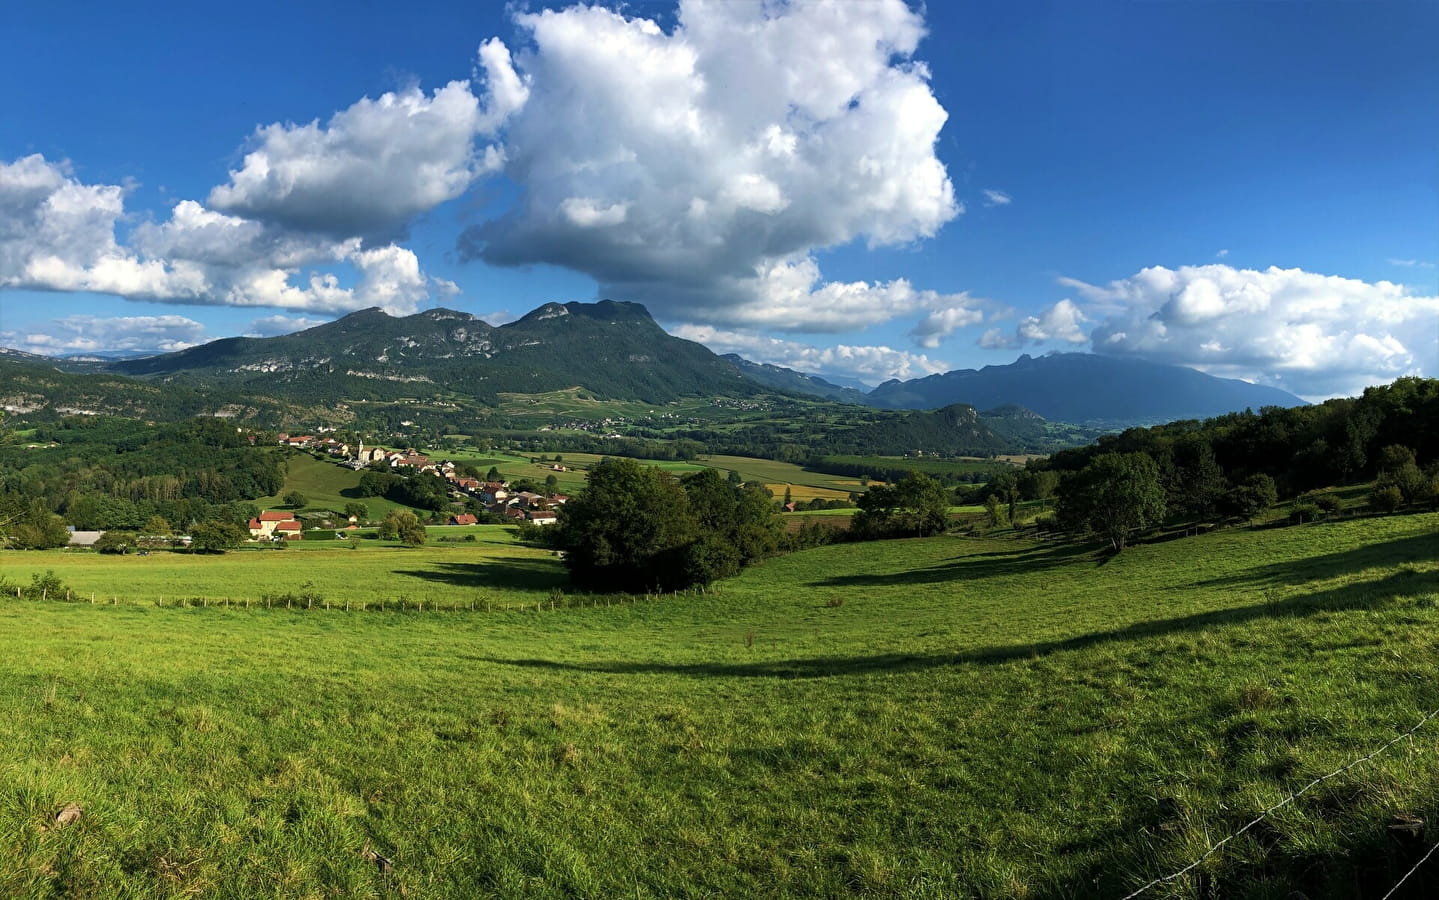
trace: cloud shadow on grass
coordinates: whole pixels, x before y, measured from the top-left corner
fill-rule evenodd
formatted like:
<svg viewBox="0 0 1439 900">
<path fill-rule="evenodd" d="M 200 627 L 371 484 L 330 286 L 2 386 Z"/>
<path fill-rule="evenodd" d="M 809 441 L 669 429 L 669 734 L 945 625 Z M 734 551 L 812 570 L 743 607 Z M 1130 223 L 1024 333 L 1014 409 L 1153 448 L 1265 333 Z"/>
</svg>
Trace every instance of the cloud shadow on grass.
<svg viewBox="0 0 1439 900">
<path fill-rule="evenodd" d="M 1097 556 L 1093 545 L 1064 543 L 1037 547 L 1026 545 L 1010 550 L 967 554 L 937 565 L 903 571 L 836 576 L 812 582 L 813 587 L 870 587 L 884 585 L 924 584 L 1030 574 L 1091 559 L 1097 565 L 1102 565 L 1108 557 Z"/>
<path fill-rule="evenodd" d="M 993 665 L 1107 644 L 1175 635 L 1217 627 L 1239 625 L 1256 620 L 1306 616 L 1321 612 L 1378 607 L 1400 596 L 1439 591 L 1439 574 L 1402 570 L 1380 579 L 1354 583 L 1274 602 L 1144 622 L 1061 640 L 977 648 L 953 653 L 931 654 L 896 654 L 780 660 L 745 663 L 669 663 L 638 661 L 571 662 L 537 659 L 504 659 L 484 656 L 481 660 L 510 666 L 603 674 L 664 674 L 703 677 L 813 678 L 913 671 L 965 665 Z"/>
</svg>

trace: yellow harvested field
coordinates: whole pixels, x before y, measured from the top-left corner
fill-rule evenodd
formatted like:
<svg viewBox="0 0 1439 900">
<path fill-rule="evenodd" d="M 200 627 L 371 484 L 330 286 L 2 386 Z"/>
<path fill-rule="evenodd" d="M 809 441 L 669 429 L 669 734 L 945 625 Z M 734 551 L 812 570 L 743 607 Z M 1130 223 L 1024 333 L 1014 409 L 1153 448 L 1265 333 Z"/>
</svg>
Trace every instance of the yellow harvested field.
<svg viewBox="0 0 1439 900">
<path fill-rule="evenodd" d="M 849 492 L 806 485 L 779 483 L 767 483 L 766 485 L 773 493 L 776 498 L 783 498 L 787 487 L 790 491 L 791 498 L 796 501 L 806 501 L 818 498 L 829 500 L 834 499 L 843 500 L 849 498 Z"/>
</svg>

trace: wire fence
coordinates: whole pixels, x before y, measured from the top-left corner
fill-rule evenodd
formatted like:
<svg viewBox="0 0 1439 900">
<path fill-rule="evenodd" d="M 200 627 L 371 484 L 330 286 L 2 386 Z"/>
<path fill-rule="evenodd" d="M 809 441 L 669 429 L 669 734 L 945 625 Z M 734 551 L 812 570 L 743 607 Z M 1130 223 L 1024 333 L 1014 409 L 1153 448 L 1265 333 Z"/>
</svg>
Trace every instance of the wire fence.
<svg viewBox="0 0 1439 900">
<path fill-rule="evenodd" d="M 620 594 L 568 593 L 558 588 L 542 595 L 516 601 L 513 593 L 501 599 L 477 593 L 437 599 L 431 596 L 402 595 L 388 598 L 333 598 L 317 592 L 304 590 L 264 593 L 257 597 L 217 597 L 176 594 L 140 598 L 79 592 L 63 587 L 54 591 L 5 585 L 0 591 L 0 599 L 15 602 L 42 602 L 173 609 L 213 608 L 217 609 L 330 611 L 351 612 L 458 612 L 488 613 L 521 612 L 534 613 L 629 606 L 666 599 L 714 595 L 717 590 L 696 588 L 676 593 Z"/>
<path fill-rule="evenodd" d="M 1272 813 L 1289 805 L 1316 786 L 1376 757 L 1395 744 L 1413 735 L 1427 723 L 1439 716 L 1439 709 L 1434 709 L 1408 730 L 1396 736 L 1375 750 L 1311 781 L 1268 808 L 1236 831 L 1216 842 L 1197 859 L 1178 871 L 1151 881 L 1125 896 L 1122 900 L 1131 900 L 1157 886 L 1174 881 L 1194 870 L 1220 850 L 1223 846 L 1256 826 Z M 1427 855 L 1401 880 L 1400 884 L 1422 865 Z M 1391 894 L 1398 888 L 1397 883 Z"/>
</svg>

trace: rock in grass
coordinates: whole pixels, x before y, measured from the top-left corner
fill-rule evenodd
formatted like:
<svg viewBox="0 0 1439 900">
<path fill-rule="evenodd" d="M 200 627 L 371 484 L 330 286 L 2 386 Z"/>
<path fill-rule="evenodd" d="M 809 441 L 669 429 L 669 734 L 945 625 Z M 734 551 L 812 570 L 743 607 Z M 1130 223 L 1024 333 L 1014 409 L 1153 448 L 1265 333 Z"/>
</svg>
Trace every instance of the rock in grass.
<svg viewBox="0 0 1439 900">
<path fill-rule="evenodd" d="M 76 803 L 71 802 L 56 814 L 55 819 L 55 824 L 57 828 L 62 828 L 71 824 L 79 820 L 83 814 L 83 807 Z"/>
</svg>

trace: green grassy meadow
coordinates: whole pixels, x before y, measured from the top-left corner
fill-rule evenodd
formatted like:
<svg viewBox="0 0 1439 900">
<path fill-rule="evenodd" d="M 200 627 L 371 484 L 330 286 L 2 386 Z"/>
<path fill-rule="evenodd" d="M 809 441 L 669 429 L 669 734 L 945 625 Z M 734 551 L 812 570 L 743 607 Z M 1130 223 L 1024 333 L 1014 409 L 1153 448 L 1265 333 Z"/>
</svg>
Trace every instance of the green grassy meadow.
<svg viewBox="0 0 1439 900">
<path fill-rule="evenodd" d="M 254 504 L 262 509 L 284 509 L 282 497 L 291 491 L 300 491 L 307 500 L 304 510 L 328 509 L 342 512 L 346 503 L 361 502 L 366 505 L 372 518 L 381 519 L 393 510 L 407 510 L 411 508 L 380 497 L 361 497 L 347 492 L 359 487 L 360 473 L 327 459 L 316 458 L 308 453 L 296 452 L 288 455 L 285 484 L 277 495 L 255 499 Z"/>
<path fill-rule="evenodd" d="M 313 533 L 278 550 L 269 545 L 246 546 L 223 554 L 193 554 L 177 551 L 155 551 L 147 555 L 106 556 L 87 551 L 6 551 L 0 573 L 20 584 L 28 584 L 34 574 L 52 570 L 81 600 L 151 605 L 161 601 L 260 604 L 263 596 L 311 590 L 342 607 L 347 601 L 355 608 L 401 603 L 469 609 L 471 601 L 494 608 L 534 604 L 565 583 L 564 571 L 550 551 L 517 544 L 509 525 L 431 526 L 427 545 L 414 549 L 374 538 L 373 529 L 360 529 L 344 539 L 316 540 Z"/>
<path fill-rule="evenodd" d="M 1195 861 L 1211 844 L 1316 777 L 1372 752 L 1439 707 L 1439 513 L 1213 534 L 1132 548 L 1113 558 L 1070 544 L 954 537 L 829 546 L 770 560 L 705 594 L 540 611 L 372 612 L 99 605 L 0 600 L 0 897 L 630 897 L 1116 897 Z M 1381 755 L 1315 787 L 1182 877 L 1145 897 L 1378 897 L 1435 842 L 1433 826 L 1416 835 L 1403 824 L 1439 818 L 1439 718 Z M 236 552 L 210 559 L 3 553 L 0 572 L 16 582 L 42 566 L 79 586 L 108 579 L 138 597 L 187 585 L 259 584 L 279 567 L 330 592 L 388 590 L 425 580 L 456 601 L 490 589 L 476 573 L 504 564 L 515 597 L 548 595 L 560 564 L 499 537 L 472 545 Z M 1433 866 L 1411 879 L 1403 896 L 1431 896 L 1439 877 Z M 61 828 L 55 816 L 73 801 L 84 816 Z"/>
</svg>

